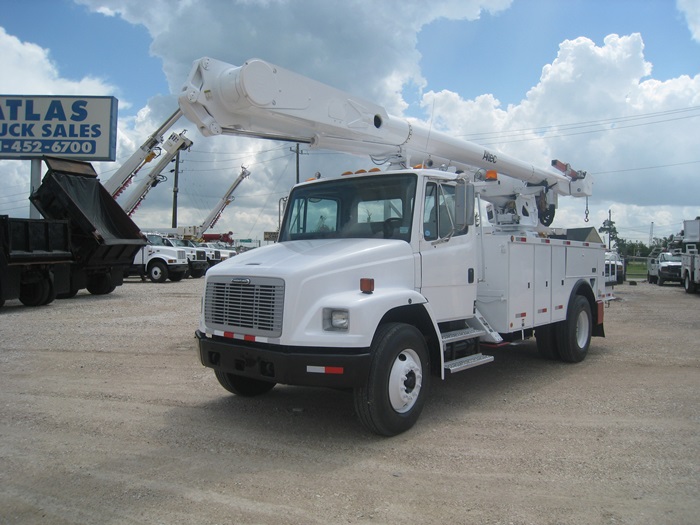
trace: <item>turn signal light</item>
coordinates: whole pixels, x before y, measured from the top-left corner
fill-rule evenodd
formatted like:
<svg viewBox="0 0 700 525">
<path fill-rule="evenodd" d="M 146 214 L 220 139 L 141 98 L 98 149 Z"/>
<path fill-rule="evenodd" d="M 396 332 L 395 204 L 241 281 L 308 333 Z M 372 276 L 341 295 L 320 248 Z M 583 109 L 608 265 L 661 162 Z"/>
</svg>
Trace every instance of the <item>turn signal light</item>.
<svg viewBox="0 0 700 525">
<path fill-rule="evenodd" d="M 360 289 L 362 293 L 369 294 L 373 293 L 374 289 L 374 279 L 372 278 L 361 278 L 360 281 Z"/>
</svg>

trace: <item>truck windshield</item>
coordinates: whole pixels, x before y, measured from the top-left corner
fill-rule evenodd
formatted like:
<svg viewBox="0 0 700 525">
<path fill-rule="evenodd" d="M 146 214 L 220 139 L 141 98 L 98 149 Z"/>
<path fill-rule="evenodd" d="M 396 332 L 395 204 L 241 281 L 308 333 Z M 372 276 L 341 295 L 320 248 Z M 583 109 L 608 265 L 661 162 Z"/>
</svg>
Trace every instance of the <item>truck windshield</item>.
<svg viewBox="0 0 700 525">
<path fill-rule="evenodd" d="M 382 175 L 375 174 L 371 176 L 334 179 L 310 184 L 298 187 L 293 190 L 288 201 L 284 220 L 279 238 L 280 242 L 295 240 L 353 238 L 377 238 L 410 240 L 417 179 L 415 174 Z"/>
</svg>

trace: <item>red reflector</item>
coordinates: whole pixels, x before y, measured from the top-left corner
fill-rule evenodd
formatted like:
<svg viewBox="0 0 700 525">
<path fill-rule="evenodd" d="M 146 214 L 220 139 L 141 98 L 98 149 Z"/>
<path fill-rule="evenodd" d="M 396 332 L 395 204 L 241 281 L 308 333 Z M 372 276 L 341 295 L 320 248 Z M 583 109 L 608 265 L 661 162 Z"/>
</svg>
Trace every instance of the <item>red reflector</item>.
<svg viewBox="0 0 700 525">
<path fill-rule="evenodd" d="M 331 374 L 340 375 L 344 373 L 344 368 L 342 367 L 327 367 L 329 366 L 325 367 L 325 373 L 327 374 Z"/>
<path fill-rule="evenodd" d="M 360 289 L 362 293 L 371 294 L 374 290 L 374 279 L 370 278 L 361 278 L 360 281 Z"/>
</svg>

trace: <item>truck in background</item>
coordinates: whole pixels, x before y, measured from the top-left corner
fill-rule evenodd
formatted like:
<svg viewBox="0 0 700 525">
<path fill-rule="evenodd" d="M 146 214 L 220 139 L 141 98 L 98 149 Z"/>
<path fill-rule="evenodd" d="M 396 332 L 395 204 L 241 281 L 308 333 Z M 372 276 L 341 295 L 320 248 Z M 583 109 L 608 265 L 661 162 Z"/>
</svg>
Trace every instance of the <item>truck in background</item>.
<svg viewBox="0 0 700 525">
<path fill-rule="evenodd" d="M 188 272 L 191 277 L 196 278 L 201 278 L 206 272 L 210 265 L 208 261 L 208 255 L 206 250 L 197 247 L 191 242 L 181 239 L 173 237 L 161 236 L 162 242 L 166 246 L 171 246 L 177 249 L 178 248 L 185 250 L 188 262 Z"/>
<path fill-rule="evenodd" d="M 0 218 L 0 308 L 4 305 L 6 300 L 18 299 L 26 306 L 37 306 L 51 303 L 56 297 L 57 293 L 67 293 L 70 285 L 70 267 L 73 262 L 70 238 L 70 226 L 68 221 L 56 221 L 41 219 L 12 218 L 3 214 Z"/>
<path fill-rule="evenodd" d="M 681 277 L 686 293 L 696 293 L 700 287 L 700 255 L 698 252 L 698 246 L 700 243 L 700 218 L 695 218 L 697 219 L 684 221 L 683 252 L 681 255 Z"/>
<path fill-rule="evenodd" d="M 605 244 L 598 240 L 576 241 L 565 231 L 550 230 L 559 196 L 588 197 L 592 189 L 591 176 L 556 160 L 546 170 L 489 149 L 388 114 L 384 108 L 260 60 L 252 60 L 239 67 L 208 58 L 197 60 L 179 98 L 181 110 L 205 136 L 232 134 L 303 143 L 311 147 L 369 156 L 375 164 L 389 164 L 387 171 L 373 170 L 311 180 L 294 186 L 287 201 L 278 242 L 231 258 L 207 272 L 199 327 L 196 333 L 202 365 L 212 368 L 222 388 L 242 397 L 267 393 L 277 384 L 327 387 L 352 390 L 357 417 L 368 430 L 390 437 L 412 428 L 421 413 L 432 381 L 494 360 L 482 350 L 533 337 L 542 356 L 577 363 L 587 356 L 592 336 L 604 336 L 604 306 L 613 296 L 605 281 Z M 487 212 L 474 220 L 483 200 Z"/>
<path fill-rule="evenodd" d="M 118 205 L 97 179 L 97 174 L 90 163 L 47 157 L 43 159 L 48 168 L 41 185 L 29 198 L 46 220 L 69 220 L 73 263 L 70 267 L 68 291 L 58 293 L 59 298 L 73 297 L 80 289 L 86 288 L 90 293 L 97 295 L 109 294 L 123 282 L 124 273 L 130 265 L 134 255 L 146 242 L 138 227 Z"/>
<path fill-rule="evenodd" d="M 186 252 L 183 248 L 176 248 L 166 244 L 161 235 L 146 234 L 147 244 L 136 253 L 130 266 L 124 276 L 138 275 L 144 280 L 147 276 L 153 283 L 162 283 L 168 280 L 175 282 L 182 281 L 189 269 L 189 265 Z"/>
<path fill-rule="evenodd" d="M 0 252 L 0 302 L 17 298 L 28 307 L 50 304 L 55 298 L 71 298 L 81 289 L 86 288 L 92 294 L 100 295 L 109 294 L 123 282 L 123 276 L 134 255 L 146 242 L 137 227 L 100 184 L 91 163 L 48 157 L 42 159 L 48 168 L 40 186 L 29 198 L 45 219 L 21 219 L 4 216 L 0 228 L 1 247 Z"/>
</svg>

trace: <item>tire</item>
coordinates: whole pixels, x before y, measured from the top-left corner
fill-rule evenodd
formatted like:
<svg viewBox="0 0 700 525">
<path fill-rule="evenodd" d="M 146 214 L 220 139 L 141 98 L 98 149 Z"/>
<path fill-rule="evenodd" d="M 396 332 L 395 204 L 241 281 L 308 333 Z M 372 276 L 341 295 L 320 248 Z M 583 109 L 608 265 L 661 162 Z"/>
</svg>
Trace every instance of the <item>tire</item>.
<svg viewBox="0 0 700 525">
<path fill-rule="evenodd" d="M 169 277 L 169 279 L 173 282 L 178 282 L 182 280 L 185 276 L 187 272 L 170 272 Z"/>
<path fill-rule="evenodd" d="M 108 274 L 99 274 L 97 275 L 92 275 L 88 280 L 86 288 L 92 295 L 105 295 L 111 293 L 116 288 L 112 282 L 111 276 Z"/>
<path fill-rule="evenodd" d="M 660 277 L 657 277 L 656 280 L 657 285 L 659 286 L 663 286 L 665 282 L 665 280 Z"/>
<path fill-rule="evenodd" d="M 582 361 L 587 355 L 591 339 L 593 320 L 590 305 L 587 299 L 580 295 L 576 295 L 571 298 L 567 313 L 567 319 L 558 324 L 556 331 L 557 344 L 560 357 L 563 361 L 573 363 Z"/>
<path fill-rule="evenodd" d="M 244 397 L 252 397 L 264 394 L 272 390 L 277 383 L 259 380 L 226 372 L 215 370 L 215 374 L 217 379 L 223 388 L 236 395 Z"/>
<path fill-rule="evenodd" d="M 50 293 L 51 284 L 49 279 L 43 278 L 33 282 L 22 284 L 20 288 L 19 300 L 26 306 L 36 306 L 43 305 L 48 299 Z"/>
<path fill-rule="evenodd" d="M 354 389 L 355 410 L 363 426 L 370 431 L 383 436 L 393 436 L 409 430 L 416 422 L 423 408 L 429 390 L 430 370 L 429 358 L 425 340 L 416 327 L 402 323 L 390 323 L 379 327 L 374 337 L 370 351 L 372 358 L 369 374 L 364 385 Z"/>
<path fill-rule="evenodd" d="M 697 289 L 696 283 L 692 281 L 691 281 L 689 273 L 686 273 L 683 283 L 686 293 L 695 293 Z"/>
<path fill-rule="evenodd" d="M 206 269 L 193 269 L 191 272 L 191 277 L 194 278 L 200 278 L 204 276 L 206 272 Z"/>
<path fill-rule="evenodd" d="M 55 300 L 57 296 L 55 287 L 52 279 L 47 279 L 48 288 L 48 292 L 45 299 L 44 300 L 41 304 L 43 305 L 47 305 L 51 303 Z"/>
<path fill-rule="evenodd" d="M 168 271 L 167 266 L 164 262 L 157 260 L 152 261 L 148 268 L 148 276 L 151 281 L 155 283 L 162 283 L 166 281 L 168 277 Z"/>
<path fill-rule="evenodd" d="M 539 355 L 543 358 L 553 360 L 559 360 L 560 356 L 558 348 L 556 333 L 557 323 L 537 327 L 535 330 L 535 336 Z"/>
</svg>

